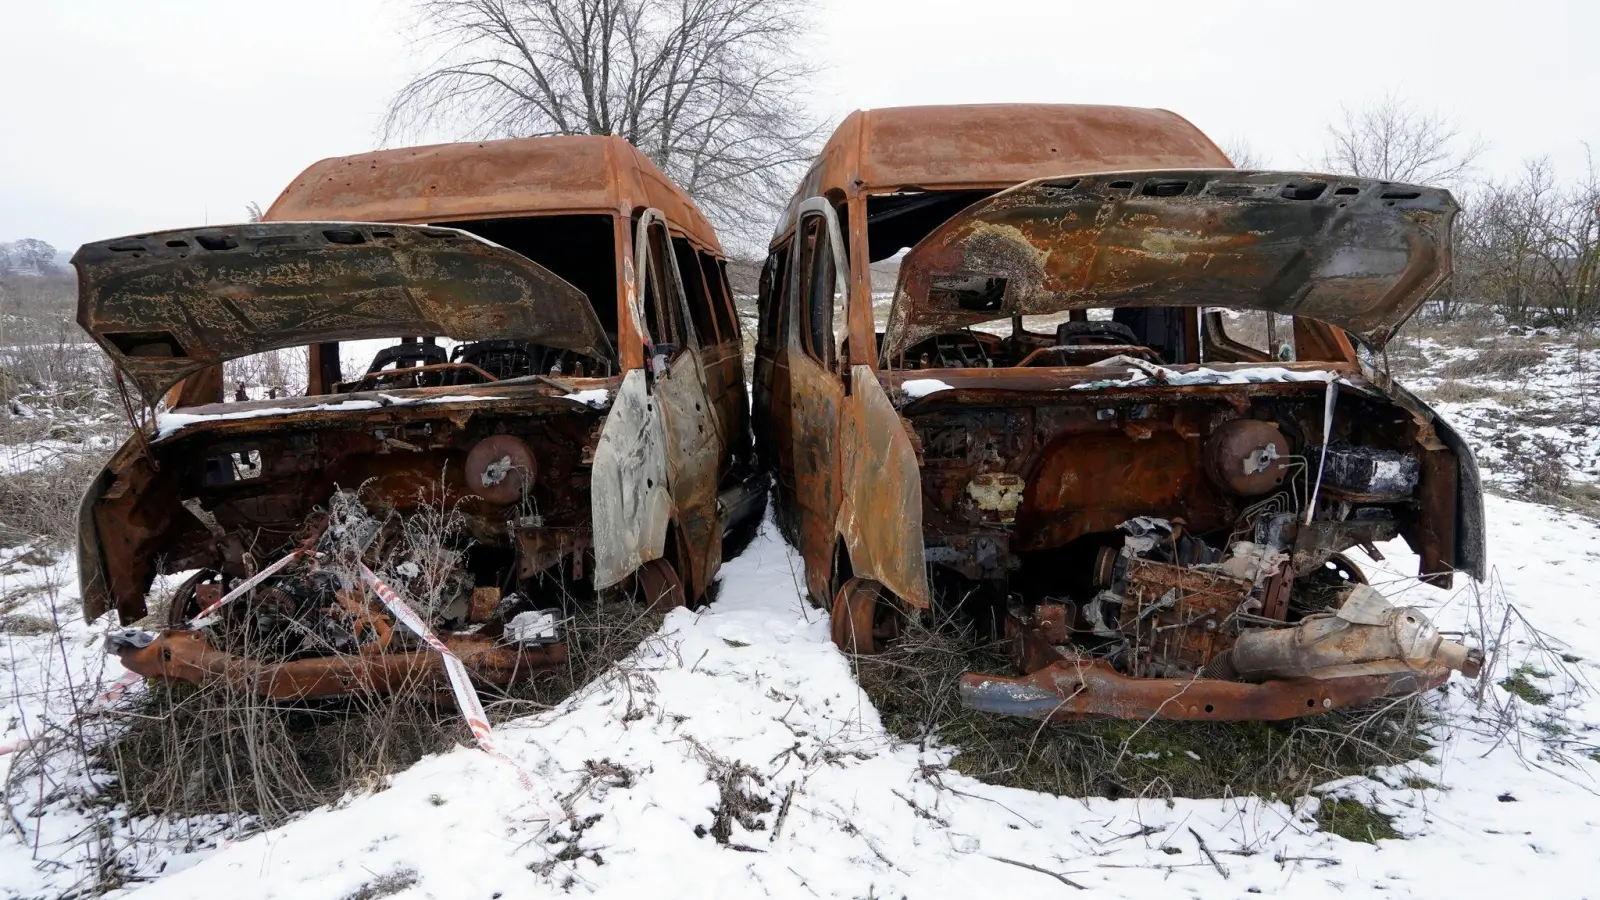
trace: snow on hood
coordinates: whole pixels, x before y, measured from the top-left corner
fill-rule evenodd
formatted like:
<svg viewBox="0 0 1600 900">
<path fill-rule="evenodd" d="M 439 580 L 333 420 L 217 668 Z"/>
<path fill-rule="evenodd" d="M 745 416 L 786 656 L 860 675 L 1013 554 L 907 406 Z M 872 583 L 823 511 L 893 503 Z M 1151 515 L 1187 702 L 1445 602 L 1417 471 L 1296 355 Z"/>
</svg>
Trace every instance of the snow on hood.
<svg viewBox="0 0 1600 900">
<path fill-rule="evenodd" d="M 952 386 L 938 379 L 911 379 L 902 383 L 901 389 L 906 396 L 913 399 L 918 399 L 939 391 L 950 390 Z"/>
<path fill-rule="evenodd" d="M 203 414 L 187 413 L 163 413 L 156 418 L 156 439 L 164 439 L 182 429 L 196 424 L 314 412 L 352 412 L 377 409 L 389 406 L 410 406 L 430 404 L 481 402 L 507 399 L 499 396 L 455 395 L 421 398 L 405 398 L 379 393 L 380 400 L 348 400 L 306 406 L 255 408 L 229 412 Z"/>
<path fill-rule="evenodd" d="M 1070 385 L 1072 390 L 1094 390 L 1106 388 L 1141 387 L 1156 385 L 1178 386 L 1305 382 L 1325 383 L 1336 381 L 1342 385 L 1354 387 L 1353 383 L 1334 372 L 1322 370 L 1298 371 L 1276 366 L 1265 366 L 1221 371 L 1203 367 L 1187 372 L 1182 372 L 1125 357 L 1118 357 L 1096 364 L 1096 367 L 1113 368 L 1112 362 L 1128 362 L 1128 379 L 1106 379 Z"/>
<path fill-rule="evenodd" d="M 594 388 L 566 394 L 560 398 L 581 403 L 596 409 L 604 409 L 609 401 L 609 391 L 604 388 Z"/>
</svg>

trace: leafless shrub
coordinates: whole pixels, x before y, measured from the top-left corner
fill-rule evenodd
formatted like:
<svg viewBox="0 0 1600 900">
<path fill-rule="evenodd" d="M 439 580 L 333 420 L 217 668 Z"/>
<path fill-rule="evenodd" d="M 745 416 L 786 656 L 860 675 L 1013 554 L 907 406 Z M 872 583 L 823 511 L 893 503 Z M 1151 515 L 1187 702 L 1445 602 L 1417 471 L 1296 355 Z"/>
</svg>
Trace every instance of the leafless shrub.
<svg viewBox="0 0 1600 900">
<path fill-rule="evenodd" d="M 223 379 L 225 399 L 234 399 L 236 390 L 243 387 L 251 400 L 302 395 L 306 391 L 309 377 L 309 351 L 305 346 L 264 352 L 225 362 Z"/>
<path fill-rule="evenodd" d="M 0 473 L 0 545 L 11 546 L 41 537 L 57 545 L 68 546 L 75 540 L 77 511 L 85 490 L 104 464 L 101 454 L 91 452 L 61 453 L 56 459 L 7 474 Z"/>
<path fill-rule="evenodd" d="M 1009 672 L 1010 660 L 1002 644 L 976 642 L 971 631 L 948 622 L 931 623 L 919 620 L 907 623 L 899 643 L 879 656 L 857 658 L 858 677 L 890 732 L 906 740 L 957 748 L 951 767 L 986 782 L 1070 796 L 1157 796 L 1214 797 L 1239 795 L 1296 796 L 1337 777 L 1368 772 L 1374 767 L 1417 758 L 1429 748 L 1423 736 L 1430 719 L 1425 706 L 1410 697 L 1283 723 L 1204 723 L 1093 718 L 1074 723 L 1050 724 L 974 711 L 960 706 L 956 682 L 964 671 Z"/>
<path fill-rule="evenodd" d="M 1464 211 L 1458 222 L 1455 273 L 1450 293 L 1463 301 L 1492 307 L 1510 322 L 1529 325 L 1589 326 L 1600 320 L 1600 173 L 1592 163 L 1579 178 L 1563 182 L 1547 159 L 1528 160 L 1519 178 L 1482 183 L 1463 196 Z"/>
<path fill-rule="evenodd" d="M 1559 503 L 1564 499 L 1570 483 L 1569 469 L 1563 459 L 1563 448 L 1546 435 L 1535 435 L 1530 438 L 1516 434 L 1509 442 L 1506 461 L 1514 476 L 1516 485 L 1528 499 L 1543 503 Z"/>
</svg>

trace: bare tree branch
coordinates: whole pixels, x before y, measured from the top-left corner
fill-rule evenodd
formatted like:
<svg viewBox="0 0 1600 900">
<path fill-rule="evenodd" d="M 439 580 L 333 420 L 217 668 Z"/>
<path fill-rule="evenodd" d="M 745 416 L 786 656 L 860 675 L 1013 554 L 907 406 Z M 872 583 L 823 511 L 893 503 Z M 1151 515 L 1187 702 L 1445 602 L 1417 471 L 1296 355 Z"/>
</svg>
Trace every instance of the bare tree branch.
<svg viewBox="0 0 1600 900">
<path fill-rule="evenodd" d="M 1465 140 L 1453 120 L 1416 109 L 1392 93 L 1358 112 L 1345 107 L 1341 122 L 1328 126 L 1328 141 L 1321 164 L 1329 171 L 1398 182 L 1455 186 L 1473 173 L 1475 163 L 1485 148 L 1481 140 Z"/>
<path fill-rule="evenodd" d="M 431 62 L 395 94 L 382 127 L 385 142 L 436 129 L 470 138 L 584 133 L 618 135 L 635 144 L 690 193 L 712 221 L 736 239 L 759 241 L 777 205 L 783 203 L 823 135 L 822 125 L 808 109 L 806 89 L 818 67 L 800 52 L 809 29 L 809 5 L 796 0 L 413 0 L 423 43 L 432 50 Z"/>
</svg>

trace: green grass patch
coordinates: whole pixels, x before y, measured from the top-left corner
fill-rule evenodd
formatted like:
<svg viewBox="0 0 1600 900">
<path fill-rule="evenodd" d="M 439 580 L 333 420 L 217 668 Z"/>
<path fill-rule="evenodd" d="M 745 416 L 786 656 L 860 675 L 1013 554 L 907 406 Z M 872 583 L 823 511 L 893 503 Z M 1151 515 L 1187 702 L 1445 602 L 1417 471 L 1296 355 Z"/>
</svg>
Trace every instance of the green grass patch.
<svg viewBox="0 0 1600 900">
<path fill-rule="evenodd" d="M 1374 844 L 1381 839 L 1402 839 L 1402 835 L 1392 827 L 1393 817 L 1384 814 L 1356 800 L 1323 796 L 1315 817 L 1320 829 L 1352 841 Z"/>
<path fill-rule="evenodd" d="M 1230 723 L 1095 718 L 1055 724 L 974 711 L 961 707 L 955 684 L 964 671 L 1013 673 L 1005 648 L 998 643 L 978 644 L 964 631 L 931 628 L 919 622 L 907 626 L 899 643 L 884 654 L 854 659 L 858 678 L 891 733 L 904 740 L 957 748 L 951 768 L 985 782 L 1070 796 L 1222 797 L 1249 794 L 1272 797 L 1300 796 L 1330 779 L 1369 773 L 1373 767 L 1418 759 L 1431 748 L 1421 735 L 1428 723 L 1423 705 L 1413 700 L 1323 714 L 1281 723 L 1254 722 Z"/>
<path fill-rule="evenodd" d="M 1517 667 L 1509 676 L 1498 682 L 1503 689 L 1533 706 L 1548 706 L 1553 698 L 1552 694 L 1533 683 L 1532 678 L 1549 678 L 1549 674 L 1529 665 L 1525 664 Z"/>
</svg>

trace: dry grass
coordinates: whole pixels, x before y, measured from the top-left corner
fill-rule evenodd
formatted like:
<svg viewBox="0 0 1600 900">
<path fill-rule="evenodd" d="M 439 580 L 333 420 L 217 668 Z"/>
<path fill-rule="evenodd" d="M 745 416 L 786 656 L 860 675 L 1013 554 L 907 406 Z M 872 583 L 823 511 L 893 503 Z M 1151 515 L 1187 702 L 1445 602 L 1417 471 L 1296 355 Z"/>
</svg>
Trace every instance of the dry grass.
<svg viewBox="0 0 1600 900">
<path fill-rule="evenodd" d="M 15 546 L 41 537 L 58 546 L 69 546 L 76 533 L 76 514 L 84 492 L 105 462 L 97 455 L 82 453 L 63 453 L 54 464 L 45 464 L 0 477 L 0 546 Z"/>
<path fill-rule="evenodd" d="M 177 818 L 215 813 L 250 816 L 268 827 L 347 795 L 379 789 L 389 775 L 406 769 L 422 757 L 472 743 L 471 733 L 429 673 L 390 695 L 357 696 L 314 703 L 285 703 L 263 700 L 247 690 L 221 683 L 204 686 L 157 682 L 126 711 L 128 728 L 97 755 L 101 765 L 115 776 L 114 793 L 132 814 Z M 564 622 L 569 658 L 565 666 L 536 672 L 504 689 L 485 687 L 482 692 L 492 723 L 550 708 L 607 672 L 659 629 L 660 617 L 630 602 L 615 600 L 579 605 Z"/>
<path fill-rule="evenodd" d="M 342 900 L 378 900 L 401 892 L 417 884 L 417 874 L 413 869 L 403 868 L 375 878 L 365 883 L 355 891 L 345 896 Z"/>
<path fill-rule="evenodd" d="M 1453 379 L 1441 381 L 1432 389 L 1420 392 L 1430 401 L 1445 403 L 1472 403 L 1484 400 L 1491 400 L 1506 408 L 1518 408 L 1528 405 L 1530 398 L 1526 392 L 1514 390 L 1502 390 Z"/>
<path fill-rule="evenodd" d="M 1473 378 L 1493 378 L 1501 380 L 1524 378 L 1532 369 L 1548 360 L 1547 352 L 1539 347 L 1511 345 L 1492 347 L 1450 360 L 1440 370 L 1441 376 L 1452 379 Z"/>
<path fill-rule="evenodd" d="M 941 743 L 958 749 L 951 767 L 986 782 L 1067 796 L 1220 797 L 1249 794 L 1273 797 L 1298 796 L 1331 779 L 1370 771 L 1373 767 L 1418 758 L 1430 748 L 1421 735 L 1428 721 L 1424 706 L 1412 698 L 1282 723 L 1199 723 L 1097 719 L 1067 724 L 1052 724 L 973 711 L 960 706 L 955 681 L 964 671 L 1011 672 L 1010 662 L 1001 645 L 975 643 L 966 631 L 914 622 L 898 645 L 880 656 L 858 659 L 858 678 L 892 734 L 909 741 Z"/>
</svg>

